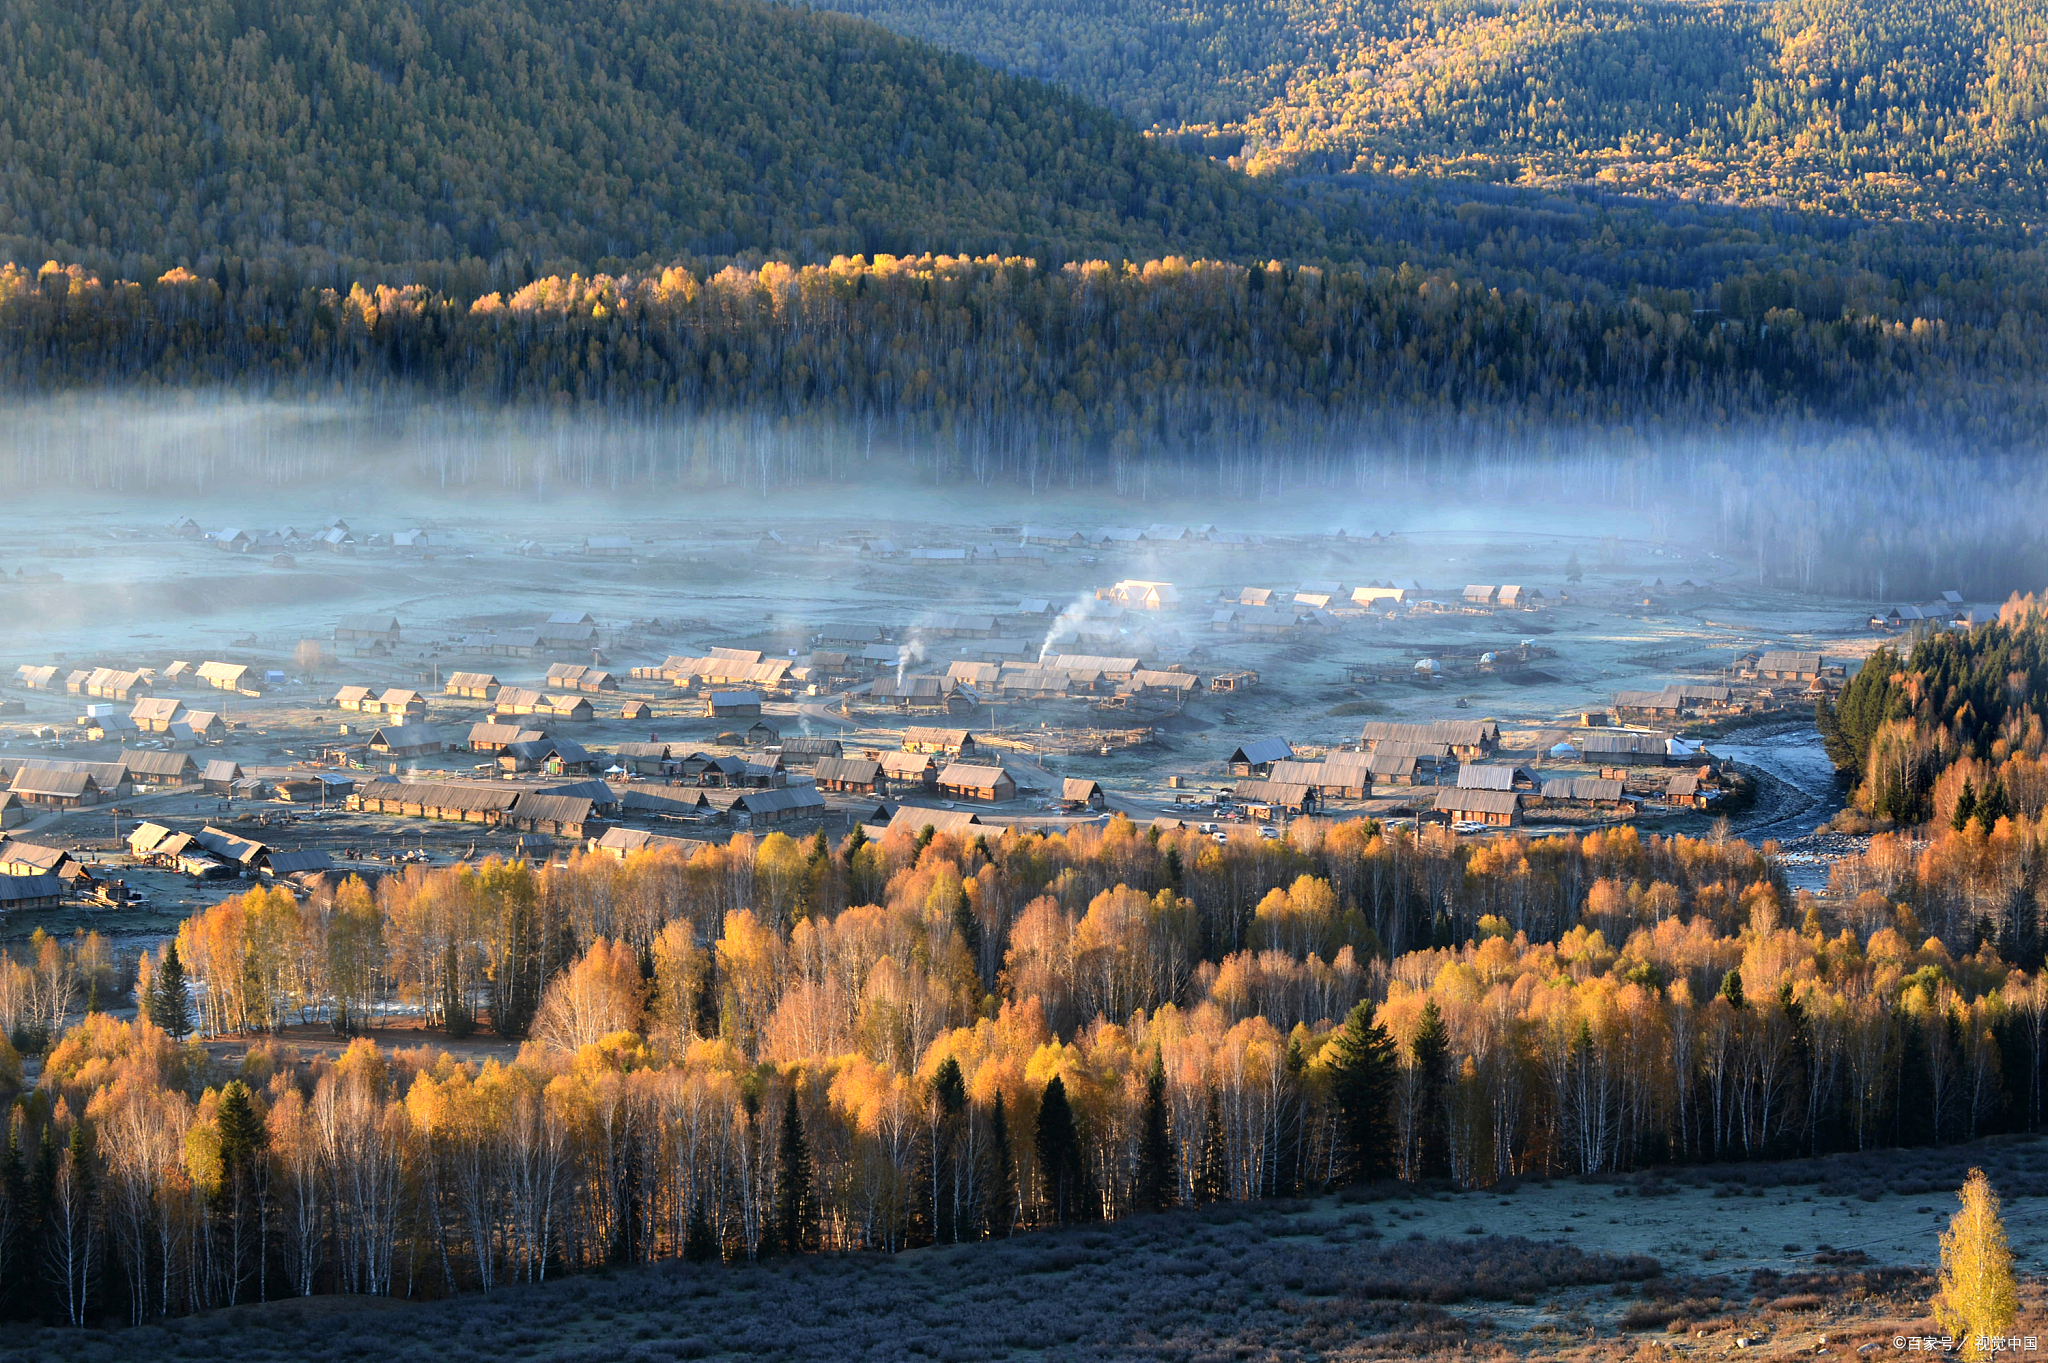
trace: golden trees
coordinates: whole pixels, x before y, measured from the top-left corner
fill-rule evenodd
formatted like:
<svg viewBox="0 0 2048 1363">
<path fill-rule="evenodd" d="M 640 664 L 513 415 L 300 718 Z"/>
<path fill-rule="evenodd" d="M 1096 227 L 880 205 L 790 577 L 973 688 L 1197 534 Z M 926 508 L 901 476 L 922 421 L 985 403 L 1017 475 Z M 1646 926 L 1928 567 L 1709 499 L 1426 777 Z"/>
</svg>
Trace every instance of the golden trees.
<svg viewBox="0 0 2048 1363">
<path fill-rule="evenodd" d="M 638 1030 L 647 989 L 634 951 L 626 942 L 598 939 L 582 957 L 548 983 L 533 1025 L 533 1037 L 542 1044 L 571 1053 L 614 1033 Z"/>
<path fill-rule="evenodd" d="M 1962 1205 L 1941 1238 L 1941 1268 L 1938 1291 L 1932 1306 L 1934 1317 L 1951 1338 L 1959 1340 L 1965 1357 L 1975 1360 L 1993 1358 L 1996 1348 L 1989 1340 L 2004 1334 L 2018 1313 L 2017 1289 L 1997 1196 L 1981 1169 L 1972 1169 L 1958 1195 Z"/>
<path fill-rule="evenodd" d="M 1178 837 L 1049 837 L 1005 829 L 982 846 L 901 836 L 836 853 L 831 885 L 861 856 L 879 902 L 849 906 L 821 898 L 785 929 L 763 917 L 778 892 L 755 844 L 650 860 L 421 873 L 291 907 L 267 890 L 195 916 L 184 932 L 221 1020 L 325 1009 L 358 1017 L 411 989 L 409 954 L 492 956 L 507 915 L 551 916 L 534 1036 L 508 1064 L 355 1044 L 335 1063 L 298 1057 L 279 1039 L 252 1048 L 242 1070 L 266 1133 L 264 1259 L 218 1252 L 228 1147 L 225 1097 L 204 1046 L 94 1013 L 59 1039 L 41 1068 L 39 1110 L 86 1114 L 100 1132 L 111 1227 L 138 1311 L 150 1314 L 231 1300 L 240 1262 L 276 1264 L 292 1291 L 384 1291 L 408 1272 L 481 1287 L 605 1261 L 757 1252 L 779 1201 L 776 1119 L 793 1093 L 813 1163 L 820 1243 L 893 1247 L 1034 1223 L 1049 1203 L 1031 1135 L 1056 1077 L 1079 1145 L 1058 1155 L 1106 1216 L 1140 1203 L 1157 1127 L 1171 1128 L 1178 1196 L 1258 1197 L 1339 1180 L 1361 1130 L 1389 1164 L 1478 1186 L 1534 1172 L 1609 1172 L 1659 1160 L 1756 1157 L 2037 1126 L 2048 985 L 1983 948 L 1964 954 L 1919 931 L 1910 908 L 1892 905 L 1869 937 L 1822 931 L 1823 902 L 1799 930 L 1778 926 L 1776 893 L 1749 853 L 1691 840 L 1612 836 L 1500 840 L 1481 857 L 1471 849 L 1339 825 L 1280 852 Z M 1378 875 L 1391 913 L 1432 884 L 1481 928 L 1479 939 L 1383 959 L 1320 932 L 1359 910 Z M 1620 946 L 1582 922 L 1549 941 L 1511 925 L 1572 886 L 1628 935 Z M 1266 945 L 1196 957 L 1218 935 L 1204 893 L 1235 903 Z M 996 937 L 1006 969 L 986 999 L 962 913 Z M 609 925 L 632 930 L 568 952 L 563 937 Z M 1664 885 L 1692 911 L 1661 912 Z"/>
</svg>

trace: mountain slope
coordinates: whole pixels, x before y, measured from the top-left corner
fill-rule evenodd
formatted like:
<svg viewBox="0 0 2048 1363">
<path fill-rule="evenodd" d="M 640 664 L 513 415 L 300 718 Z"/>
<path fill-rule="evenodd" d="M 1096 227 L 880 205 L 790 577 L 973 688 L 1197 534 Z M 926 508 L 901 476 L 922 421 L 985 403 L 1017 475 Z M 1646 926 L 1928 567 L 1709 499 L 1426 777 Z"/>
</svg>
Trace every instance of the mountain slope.
<svg viewBox="0 0 2048 1363">
<path fill-rule="evenodd" d="M 1545 0 L 1519 5 L 1480 2 L 1444 8 L 1405 38 L 1360 50 L 1348 71 L 1300 81 L 1245 124 L 1258 155 L 1277 167 L 1444 172 L 1523 182 L 1593 180 L 1623 189 L 1856 212 L 1945 216 L 1964 213 L 2042 215 L 2048 154 L 2048 71 L 2031 56 L 2048 37 L 2048 14 L 2038 0 L 1789 0 L 1766 6 L 1650 0 Z"/>
<path fill-rule="evenodd" d="M 1285 222 L 1239 177 L 1163 149 L 1076 99 L 848 19 L 743 0 L 592 0 L 569 8 L 528 0 L 418 0 L 388 7 L 355 0 L 16 0 L 0 16 L 0 243 L 70 257 L 94 251 L 166 265 L 220 254 L 379 263 L 464 260 L 588 266 L 751 249 L 1011 251 L 1149 255 L 1172 249 L 1251 251 L 1276 237 L 1299 248 L 1302 217 Z"/>
<path fill-rule="evenodd" d="M 825 0 L 828 4 L 1017 71 L 1047 77 L 1163 132 L 1196 131 L 1255 171 L 1395 172 L 1527 183 L 1598 181 L 1620 189 L 1856 212 L 2043 216 L 2048 207 L 2048 64 L 2037 59 L 2048 39 L 2048 9 L 2038 0 L 1451 0 L 1235 0 L 1215 9 L 1186 0 L 973 0 Z"/>
</svg>

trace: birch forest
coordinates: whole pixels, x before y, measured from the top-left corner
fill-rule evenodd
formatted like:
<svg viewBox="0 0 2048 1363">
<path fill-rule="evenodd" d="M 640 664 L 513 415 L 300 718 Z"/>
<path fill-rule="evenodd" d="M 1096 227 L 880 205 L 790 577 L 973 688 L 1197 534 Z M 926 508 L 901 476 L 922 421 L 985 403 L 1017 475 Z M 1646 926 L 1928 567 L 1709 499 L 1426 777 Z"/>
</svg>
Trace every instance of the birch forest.
<svg viewBox="0 0 2048 1363">
<path fill-rule="evenodd" d="M 1481 1188 L 1524 1177 L 1954 1142 L 2041 1126 L 2048 1001 L 2036 915 L 2044 812 L 2031 796 L 1997 819 L 1914 838 L 1892 832 L 1837 869 L 1833 911 L 1786 889 L 1749 844 L 1611 832 L 1477 844 L 1353 823 L 1302 824 L 1283 842 L 1108 828 L 963 839 L 899 829 L 880 841 L 739 837 L 696 851 L 412 871 L 302 902 L 259 887 L 200 913 L 140 966 L 134 1022 L 94 1012 L 53 1040 L 40 1079 L 8 1108 L 0 1203 L 15 1313 L 156 1317 L 257 1298 L 336 1292 L 436 1295 L 668 1257 L 707 1261 L 997 1238 L 1172 1206 L 1271 1198 L 1387 1176 Z M 109 998 L 120 989 L 93 943 L 49 941 L 0 969 L 0 1019 L 22 1046 L 44 1045 L 51 996 Z M 310 1019 L 357 1031 L 396 1011 L 427 1016 L 436 1043 L 300 1055 L 275 1030 Z M 251 1038 L 226 1065 L 205 1044 L 227 1035 Z"/>
</svg>

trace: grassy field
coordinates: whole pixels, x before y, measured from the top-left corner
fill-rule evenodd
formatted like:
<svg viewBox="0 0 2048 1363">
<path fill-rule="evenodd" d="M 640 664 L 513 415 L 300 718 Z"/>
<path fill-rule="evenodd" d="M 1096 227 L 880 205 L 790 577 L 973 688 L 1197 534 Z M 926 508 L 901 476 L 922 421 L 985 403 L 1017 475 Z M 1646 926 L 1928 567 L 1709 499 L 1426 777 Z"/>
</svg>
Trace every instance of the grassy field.
<svg viewBox="0 0 2048 1363">
<path fill-rule="evenodd" d="M 1401 1188 L 1357 1190 L 1310 1200 L 1224 1206 L 887 1256 L 824 1256 L 740 1266 L 662 1263 L 433 1303 L 330 1297 L 240 1307 L 127 1331 L 24 1331 L 0 1342 L 0 1357 L 86 1363 L 136 1359 L 333 1360 L 587 1360 L 602 1363 L 687 1359 L 1177 1360 L 1620 1359 L 1888 1354 L 1894 1337 L 1936 1334 L 1925 1313 L 1954 1188 L 1971 1165 L 1985 1166 L 2001 1191 L 2022 1271 L 2021 1334 L 2048 1335 L 2036 1242 L 2048 1229 L 2048 1141 L 2009 1138 L 1957 1148 L 1681 1170 L 1590 1180 L 1531 1180 L 1470 1193 Z"/>
</svg>

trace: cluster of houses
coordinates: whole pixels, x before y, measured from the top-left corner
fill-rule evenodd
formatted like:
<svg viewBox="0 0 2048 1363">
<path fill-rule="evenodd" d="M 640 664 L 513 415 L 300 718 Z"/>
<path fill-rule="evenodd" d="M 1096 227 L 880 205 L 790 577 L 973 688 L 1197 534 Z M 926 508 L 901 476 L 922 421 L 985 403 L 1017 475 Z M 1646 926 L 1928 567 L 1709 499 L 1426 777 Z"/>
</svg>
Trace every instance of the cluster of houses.
<svg viewBox="0 0 2048 1363">
<path fill-rule="evenodd" d="M 1286 739 L 1272 738 L 1241 745 L 1226 758 L 1230 772 L 1239 779 L 1231 798 L 1255 818 L 1278 818 L 1310 813 L 1330 799 L 1360 799 L 1369 796 L 1376 785 L 1407 786 L 1437 782 L 1462 757 L 1475 757 L 1492 752 L 1499 742 L 1498 724 L 1488 719 L 1410 724 L 1374 720 L 1365 726 L 1359 751 L 1332 752 L 1315 761 L 1299 760 Z"/>
<path fill-rule="evenodd" d="M 333 865 L 330 853 L 312 849 L 284 849 L 210 825 L 195 832 L 175 830 L 161 823 L 143 822 L 127 836 L 129 854 L 141 863 L 176 870 L 200 880 L 246 875 L 277 878 L 302 877 L 327 872 Z"/>
<path fill-rule="evenodd" d="M 1259 635 L 1292 635 L 1337 628 L 1349 619 L 1390 616 L 1409 610 L 1457 606 L 1463 609 L 1534 610 L 1549 604 L 1551 598 L 1538 588 L 1515 585 L 1467 585 L 1461 593 L 1430 591 L 1412 579 L 1388 579 L 1352 586 L 1336 580 L 1304 580 L 1294 588 L 1246 587 L 1228 595 L 1210 611 L 1211 632 Z"/>
<path fill-rule="evenodd" d="M 879 677 L 859 692 L 869 700 L 905 711 L 926 710 L 962 713 L 988 700 L 1110 699 L 1129 700 L 1142 697 L 1176 706 L 1205 690 L 1202 675 L 1183 665 L 1150 668 L 1140 657 L 1053 652 L 1038 661 L 952 662 L 945 674 L 911 674 Z"/>
<path fill-rule="evenodd" d="M 1159 524 L 1144 526 L 1106 526 L 1090 528 L 1047 525 L 990 528 L 990 543 L 917 548 L 880 535 L 846 535 L 829 544 L 814 535 L 771 529 L 759 534 L 753 548 L 759 554 L 819 553 L 833 548 L 854 550 L 869 558 L 981 566 L 1043 563 L 1048 550 L 1088 551 L 1206 549 L 1244 550 L 1271 545 L 1297 545 L 1309 540 L 1358 547 L 1381 547 L 1399 542 L 1396 534 L 1377 532 L 1361 533 L 1340 529 L 1305 535 L 1272 536 L 1225 530 L 1212 524 Z"/>
<path fill-rule="evenodd" d="M 578 724 L 593 722 L 597 714 L 589 696 L 618 692 L 619 684 L 613 673 L 589 665 L 562 663 L 550 666 L 543 689 L 506 685 L 489 672 L 454 671 L 445 680 L 442 693 L 450 698 L 487 701 L 492 706 L 488 719 L 472 727 L 469 748 L 482 751 L 478 734 L 503 734 L 507 743 L 532 741 L 544 735 L 530 726 L 538 722 Z M 463 745 L 449 741 L 440 728 L 428 721 L 428 699 L 411 688 L 351 685 L 340 688 L 330 700 L 340 710 L 379 716 L 391 721 L 371 731 L 365 744 L 372 753 L 396 759 L 426 756 Z M 620 706 L 620 718 L 645 719 L 651 712 L 645 701 L 626 700 Z"/>
<path fill-rule="evenodd" d="M 1459 598 L 1464 606 L 1492 609 L 1536 610 L 1548 605 L 1550 598 L 1539 588 L 1520 585 L 1466 584 Z"/>
<path fill-rule="evenodd" d="M 620 795 L 602 780 L 580 779 L 559 784 L 519 785 L 492 782 L 379 780 L 362 785 L 348 799 L 348 808 L 365 812 L 481 824 L 513 831 L 576 838 L 584 837 L 621 809 Z"/>
<path fill-rule="evenodd" d="M 1612 712 L 1623 723 L 1669 724 L 1778 708 L 1789 699 L 1800 699 L 1835 690 L 1845 679 L 1849 665 L 1814 650 L 1765 650 L 1737 659 L 1732 676 L 1744 685 L 1732 686 L 1724 682 L 1671 682 L 1656 690 L 1626 689 L 1613 692 Z M 1599 722 L 1597 714 L 1589 722 Z"/>
<path fill-rule="evenodd" d="M 69 850 L 17 839 L 0 832 L 0 915 L 16 910 L 29 911 L 56 909 L 67 899 L 91 892 L 97 883 L 89 870 Z"/>
<path fill-rule="evenodd" d="M 462 636 L 448 642 L 455 651 L 468 656 L 525 658 L 562 653 L 576 653 L 588 656 L 601 644 L 600 629 L 591 615 L 580 611 L 553 612 L 533 627 Z M 387 655 L 402 643 L 402 627 L 396 616 L 386 613 L 358 613 L 343 616 L 333 632 L 337 650 L 360 656 Z"/>
<path fill-rule="evenodd" d="M 1925 633 L 1953 629 L 1966 630 L 1997 618 L 1996 608 L 1969 605 L 1958 591 L 1948 590 L 1941 593 L 1939 599 L 1928 603 L 1895 605 L 1870 617 L 1869 624 L 1872 629 L 1893 632 Z"/>
<path fill-rule="evenodd" d="M 1433 785 L 1432 814 L 1447 821 L 1507 825 L 1519 823 L 1523 808 L 1587 806 L 1631 814 L 1631 779 L 1625 767 L 1700 762 L 1698 749 L 1666 734 L 1606 729 L 1585 730 L 1552 754 L 1602 768 L 1598 776 L 1544 777 L 1520 765 L 1490 761 L 1500 748 L 1498 723 L 1482 719 L 1419 722 L 1371 721 L 1364 726 L 1359 751 L 1333 751 L 1313 760 L 1300 759 L 1285 738 L 1269 738 L 1241 745 L 1228 754 L 1227 765 L 1236 782 L 1230 800 L 1252 818 L 1281 819 L 1312 814 L 1331 800 L 1366 798 L 1378 787 Z M 1672 774 L 1661 795 L 1668 804 L 1703 808 L 1714 793 L 1710 768 Z"/>
<path fill-rule="evenodd" d="M 1620 690 L 1614 693 L 1613 704 L 1616 715 L 1625 721 L 1674 721 L 1682 719 L 1710 717 L 1730 713 L 1741 707 L 1741 700 L 1728 685 L 1685 682 L 1668 684 L 1659 690 Z"/>
<path fill-rule="evenodd" d="M 1828 691 L 1845 679 L 1848 670 L 1845 662 L 1828 658 L 1818 651 L 1794 650 L 1771 650 L 1749 655 L 1737 660 L 1736 675 L 1742 680 L 1779 685 L 1790 684 L 1811 691 Z"/>
<path fill-rule="evenodd" d="M 325 871 L 332 863 L 328 853 L 310 850 L 285 850 L 209 825 L 195 832 L 177 832 L 162 824 L 143 822 L 127 838 L 129 852 L 140 863 L 180 871 L 203 880 L 241 875 L 283 877 Z M 101 888 L 91 869 L 68 850 L 0 833 L 0 910 L 57 908 L 63 901 L 95 893 Z"/>
<path fill-rule="evenodd" d="M 1604 768 L 1599 776 L 1543 776 L 1523 766 L 1507 764 L 1465 764 L 1458 769 L 1456 786 L 1438 791 L 1432 812 L 1445 822 L 1508 826 L 1519 824 L 1524 809 L 1589 809 L 1623 817 L 1635 814 L 1642 802 L 1656 798 L 1672 808 L 1706 808 L 1717 794 L 1712 765 L 1671 773 L 1660 781 L 1645 782 L 1629 778 L 1625 772 Z"/>
<path fill-rule="evenodd" d="M 901 643 L 882 642 L 880 627 L 853 625 L 822 630 L 812 653 L 793 659 L 768 658 L 759 651 L 720 647 L 701 657 L 672 656 L 658 666 L 632 669 L 634 680 L 662 680 L 703 701 L 703 713 L 716 719 L 757 716 L 764 699 L 807 688 L 813 691 L 846 688 L 854 699 L 906 712 L 963 713 L 991 699 L 1088 698 L 1147 696 L 1183 700 L 1204 690 L 1203 677 L 1184 666 L 1152 667 L 1141 656 L 1047 651 L 1043 640 L 980 638 L 978 634 L 995 629 L 993 617 L 938 615 L 921 621 L 909 631 L 916 636 Z M 966 655 L 947 663 L 944 673 L 923 671 L 925 638 L 961 639 L 954 651 Z"/>
<path fill-rule="evenodd" d="M 1090 530 L 1060 526 L 1024 525 L 1018 532 L 1022 545 L 1055 548 L 1106 550 L 1171 547 L 1190 548 L 1200 546 L 1233 549 L 1247 549 L 1264 543 L 1263 537 L 1225 530 L 1211 524 L 1189 525 L 1154 524 L 1146 527 L 1100 527 Z"/>
<path fill-rule="evenodd" d="M 442 532 L 413 528 L 387 533 L 357 532 L 342 516 L 331 517 L 317 529 L 303 529 L 287 525 L 273 528 L 228 527 L 209 532 L 188 515 L 171 522 L 167 528 L 173 537 L 209 543 L 225 552 L 256 555 L 318 551 L 353 553 L 360 547 L 379 547 L 419 554 L 446 552 L 456 547 L 452 537 Z"/>
<path fill-rule="evenodd" d="M 1298 544 L 1305 540 L 1368 548 L 1387 547 L 1400 542 L 1399 534 L 1375 531 L 1362 534 L 1339 527 L 1320 533 L 1275 537 L 1224 530 L 1212 524 L 1155 524 L 1144 527 L 1100 527 L 1092 530 L 1026 525 L 1020 531 L 1021 542 L 1049 547 L 1104 550 L 1138 548 L 1172 548 L 1217 547 L 1243 549 L 1281 543 Z"/>
<path fill-rule="evenodd" d="M 619 743 L 611 753 L 594 752 L 571 741 L 492 720 L 471 727 L 470 750 L 494 755 L 504 773 L 544 772 L 543 784 L 472 781 L 375 781 L 358 787 L 348 801 L 349 808 L 376 813 L 487 824 L 521 831 L 590 839 L 594 849 L 622 854 L 652 844 L 629 829 L 612 838 L 606 824 L 633 818 L 748 827 L 819 817 L 827 811 L 826 793 L 883 801 L 913 795 L 995 804 L 1018 798 L 1017 781 L 962 728 L 912 727 L 904 732 L 901 751 L 847 753 L 837 737 L 781 736 L 769 725 L 755 725 L 745 736 L 755 747 L 742 754 L 718 755 L 658 741 Z M 1075 810 L 1104 809 L 1104 795 L 1094 782 L 1067 781 L 1061 792 L 1062 805 Z M 791 783 L 791 768 L 809 768 L 810 782 Z"/>
<path fill-rule="evenodd" d="M 295 768 L 245 770 L 230 759 L 213 759 L 200 764 L 188 751 L 124 748 L 115 759 L 98 760 L 0 756 L 0 777 L 7 785 L 0 797 L 0 829 L 20 823 L 27 807 L 84 808 L 122 800 L 139 790 L 201 785 L 214 794 L 244 798 L 276 798 L 295 803 L 322 803 L 344 797 L 354 786 L 354 777 L 342 773 L 310 772 Z"/>
<path fill-rule="evenodd" d="M 264 683 L 282 678 L 258 673 L 251 665 L 212 661 L 195 664 L 177 659 L 164 668 L 144 667 L 129 669 L 102 666 L 69 669 L 53 664 L 23 664 L 16 668 L 16 681 L 22 688 L 114 702 L 147 701 L 166 691 L 215 690 L 249 696 L 261 696 Z M 151 732 L 167 732 L 170 721 L 166 721 Z M 143 716 L 130 710 L 139 725 Z M 150 713 L 173 707 L 154 707 Z"/>
<path fill-rule="evenodd" d="M 702 657 L 670 656 L 658 667 L 633 669 L 631 676 L 639 680 L 665 680 L 686 691 L 702 688 L 748 689 L 757 692 L 776 692 L 786 688 L 790 680 L 789 674 L 796 665 L 793 660 L 766 658 L 760 650 L 715 648 Z"/>
<path fill-rule="evenodd" d="M 851 756 L 839 754 L 817 759 L 813 778 L 820 789 L 874 796 L 933 795 L 952 800 L 1000 803 L 1016 799 L 1020 792 L 1016 782 L 997 759 L 979 747 L 971 731 L 961 728 L 912 726 L 904 731 L 901 751 L 870 751 Z M 1078 808 L 1100 809 L 1104 807 L 1099 785 L 1078 786 L 1070 780 L 1062 789 L 1062 802 Z"/>
</svg>

